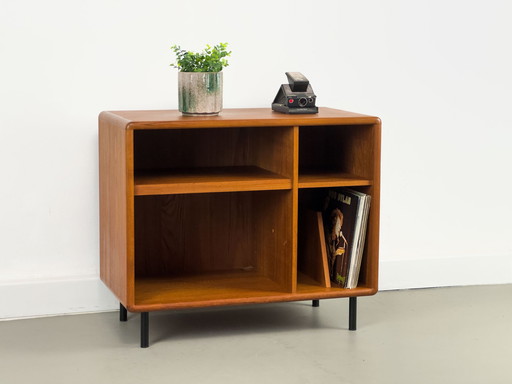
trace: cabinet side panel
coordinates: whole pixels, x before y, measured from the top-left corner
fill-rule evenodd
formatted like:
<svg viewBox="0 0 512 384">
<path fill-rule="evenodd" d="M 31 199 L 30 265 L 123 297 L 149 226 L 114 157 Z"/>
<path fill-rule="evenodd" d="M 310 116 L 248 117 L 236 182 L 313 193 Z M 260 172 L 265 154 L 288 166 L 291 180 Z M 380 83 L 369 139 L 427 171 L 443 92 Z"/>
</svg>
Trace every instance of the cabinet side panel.
<svg viewBox="0 0 512 384">
<path fill-rule="evenodd" d="M 381 158 L 381 124 L 380 122 L 372 126 L 372 140 L 371 144 L 372 148 L 371 175 L 373 182 L 369 192 L 372 196 L 369 219 L 367 237 L 367 255 L 368 259 L 366 265 L 366 269 L 360 272 L 366 280 L 366 286 L 371 288 L 376 292 L 378 289 L 379 251 L 380 215 L 380 180 Z"/>
<path fill-rule="evenodd" d="M 127 226 L 127 187 L 126 132 L 124 128 L 116 124 L 115 120 L 110 119 L 102 114 L 99 120 L 99 146 L 100 222 L 100 276 L 103 281 L 124 305 L 128 305 L 127 272 L 128 261 L 127 256 L 128 251 Z"/>
<path fill-rule="evenodd" d="M 381 145 L 381 133 L 380 122 L 370 127 L 369 135 L 365 146 L 366 148 L 364 152 L 368 154 L 368 158 L 364 160 L 366 174 L 372 181 L 371 186 L 358 188 L 363 192 L 371 195 L 371 201 L 365 248 L 359 278 L 359 285 L 371 288 L 374 293 L 378 290 L 379 249 L 380 200 L 380 167 Z M 360 165 L 364 162 L 361 160 Z"/>
</svg>

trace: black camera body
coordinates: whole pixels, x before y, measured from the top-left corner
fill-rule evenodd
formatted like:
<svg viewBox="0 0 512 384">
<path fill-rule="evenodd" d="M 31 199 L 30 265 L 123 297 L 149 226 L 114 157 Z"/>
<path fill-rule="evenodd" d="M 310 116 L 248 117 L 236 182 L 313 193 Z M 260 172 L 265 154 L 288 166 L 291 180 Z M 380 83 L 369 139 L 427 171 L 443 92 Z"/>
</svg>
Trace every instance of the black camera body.
<svg viewBox="0 0 512 384">
<path fill-rule="evenodd" d="M 272 104 L 272 110 L 279 112 L 290 114 L 309 114 L 318 113 L 318 107 L 316 107 L 316 97 L 308 80 L 305 76 L 298 72 L 285 72 L 288 78 L 289 84 L 282 84 Z"/>
</svg>

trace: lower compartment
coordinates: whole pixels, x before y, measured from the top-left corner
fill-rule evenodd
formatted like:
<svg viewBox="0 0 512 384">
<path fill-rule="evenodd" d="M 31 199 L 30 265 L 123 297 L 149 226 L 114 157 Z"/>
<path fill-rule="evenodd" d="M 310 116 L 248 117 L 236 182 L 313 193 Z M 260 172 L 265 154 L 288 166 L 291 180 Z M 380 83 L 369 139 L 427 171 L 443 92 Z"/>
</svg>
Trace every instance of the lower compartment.
<svg viewBox="0 0 512 384">
<path fill-rule="evenodd" d="M 172 303 L 229 299 L 243 297 L 248 292 L 261 296 L 263 292 L 292 292 L 294 283 L 292 235 L 292 194 L 290 190 L 276 191 L 140 196 L 135 198 L 135 304 Z"/>
<path fill-rule="evenodd" d="M 337 287 L 337 283 L 330 280 L 329 273 L 328 260 L 324 225 L 322 216 L 323 204 L 326 194 L 332 188 L 313 188 L 299 190 L 298 244 L 298 272 L 310 278 L 310 284 L 326 288 Z M 379 222 L 372 213 L 375 209 L 375 204 L 371 204 L 370 210 L 366 240 L 363 250 L 361 265 L 358 282 L 358 286 L 364 287 L 371 286 L 377 288 L 378 248 L 374 245 L 378 242 L 375 238 L 371 241 Z M 356 190 L 371 195 L 373 194 L 373 186 L 350 186 Z M 368 244 L 373 245 L 373 250 Z"/>
</svg>

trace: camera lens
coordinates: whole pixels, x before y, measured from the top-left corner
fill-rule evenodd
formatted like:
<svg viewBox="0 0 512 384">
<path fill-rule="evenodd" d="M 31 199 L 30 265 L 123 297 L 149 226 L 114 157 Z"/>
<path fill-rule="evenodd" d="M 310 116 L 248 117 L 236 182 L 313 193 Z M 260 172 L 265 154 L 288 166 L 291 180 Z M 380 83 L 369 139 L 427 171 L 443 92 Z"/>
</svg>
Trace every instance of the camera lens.
<svg viewBox="0 0 512 384">
<path fill-rule="evenodd" d="M 298 103 L 300 107 L 304 107 L 306 106 L 308 102 L 307 98 L 303 97 L 299 99 Z"/>
<path fill-rule="evenodd" d="M 311 98 L 308 98 L 308 103 L 311 104 L 313 103 L 313 98 L 309 97 Z"/>
</svg>

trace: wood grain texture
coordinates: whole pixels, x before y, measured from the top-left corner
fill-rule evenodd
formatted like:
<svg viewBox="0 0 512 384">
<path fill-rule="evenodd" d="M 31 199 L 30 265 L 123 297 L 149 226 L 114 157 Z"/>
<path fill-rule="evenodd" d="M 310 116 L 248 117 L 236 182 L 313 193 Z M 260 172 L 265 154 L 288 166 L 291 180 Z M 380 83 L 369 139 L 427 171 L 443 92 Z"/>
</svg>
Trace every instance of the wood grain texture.
<svg viewBox="0 0 512 384">
<path fill-rule="evenodd" d="M 145 196 L 137 197 L 135 201 L 136 257 L 136 277 L 169 276 L 178 276 L 226 271 L 238 272 L 243 271 L 255 271 L 275 282 L 285 291 L 289 291 L 294 277 L 290 267 L 292 252 L 290 200 L 291 191 L 265 191 L 255 192 Z"/>
<path fill-rule="evenodd" d="M 136 259 L 136 277 L 167 276 L 178 276 L 192 274 L 200 274 L 223 271 L 255 270 L 258 266 L 257 255 L 255 248 L 255 237 L 251 235 L 254 231 L 254 209 L 253 202 L 256 194 L 249 192 L 235 193 L 195 194 L 148 196 L 137 197 L 135 201 Z"/>
<path fill-rule="evenodd" d="M 253 163 L 249 157 L 251 129 L 227 128 L 220 128 L 216 129 L 184 129 L 162 130 L 138 130 L 134 132 L 135 171 L 150 170 L 184 168 L 219 167 L 258 165 Z"/>
<path fill-rule="evenodd" d="M 132 240 L 130 228 L 130 220 L 128 212 L 132 201 L 130 186 L 130 157 L 126 147 L 130 141 L 131 133 L 127 133 L 123 126 L 119 124 L 119 120 L 103 114 L 99 118 L 99 181 L 100 189 L 99 193 L 100 217 L 100 277 L 123 304 L 128 305 L 133 299 L 133 278 L 130 280 L 130 261 L 134 252 L 130 249 Z"/>
<path fill-rule="evenodd" d="M 136 173 L 135 180 L 135 195 L 153 195 L 195 193 L 225 192 L 248 191 L 271 190 L 292 189 L 292 184 L 291 179 L 255 166 L 236 166 L 232 167 L 214 167 L 182 168 L 166 170 L 152 171 L 141 171 Z"/>
<path fill-rule="evenodd" d="M 371 288 L 363 286 L 353 289 L 331 288 L 321 287 L 315 282 L 306 276 L 299 275 L 299 280 L 296 292 L 292 293 L 283 292 L 280 286 L 270 279 L 253 272 L 241 272 L 237 273 L 216 273 L 205 275 L 182 276 L 174 278 L 161 277 L 157 278 L 140 278 L 136 280 L 136 300 L 137 304 L 131 309 L 136 312 L 221 306 L 294 301 L 373 295 L 375 291 Z"/>
<path fill-rule="evenodd" d="M 300 167 L 299 172 L 305 176 L 311 174 L 311 170 L 315 170 L 318 175 L 339 173 L 341 174 L 345 173 L 351 175 L 356 178 L 372 181 L 373 159 L 373 132 L 372 125 L 339 125 L 333 126 L 301 127 L 300 134 Z"/>
<path fill-rule="evenodd" d="M 291 152 L 292 164 L 292 194 L 291 209 L 292 213 L 291 220 L 291 232 L 292 250 L 290 270 L 292 277 L 291 293 L 295 293 L 297 289 L 298 256 L 298 235 L 299 231 L 298 227 L 299 223 L 299 195 L 298 197 L 299 189 L 298 187 L 299 183 L 299 126 L 293 126 L 293 134 L 291 138 L 293 142 L 293 147 Z"/>
<path fill-rule="evenodd" d="M 105 112 L 113 115 L 122 120 L 128 129 L 140 130 L 149 129 L 181 129 L 233 127 L 264 127 L 287 126 L 311 126 L 345 124 L 372 124 L 377 123 L 379 118 L 330 108 L 320 107 L 318 114 L 298 115 L 289 115 L 275 112 L 268 108 L 224 109 L 219 116 L 189 117 L 183 115 L 177 110 L 131 111 L 117 111 Z"/>
<path fill-rule="evenodd" d="M 219 117 L 183 117 L 178 111 L 133 111 L 103 112 L 100 116 L 100 259 L 101 278 L 127 308 L 134 311 L 301 300 L 368 295 L 376 293 L 378 288 L 379 217 L 380 201 L 380 144 L 381 124 L 379 118 L 324 108 L 316 115 L 283 115 L 264 109 L 224 110 Z M 329 287 L 319 276 L 324 268 L 317 260 L 322 260 L 319 227 L 308 229 L 299 228 L 299 206 L 326 188 L 349 186 L 373 195 L 359 286 L 351 290 Z M 309 237 L 306 248 L 298 242 L 305 232 Z"/>
<path fill-rule="evenodd" d="M 357 189 L 372 196 L 367 235 L 359 279 L 360 284 L 372 288 L 376 293 L 378 288 L 379 222 L 380 204 L 380 179 L 381 123 L 377 118 L 373 124 L 353 125 L 318 126 L 300 127 L 299 187 L 315 190 L 310 187 L 321 188 L 340 187 L 347 186 Z M 312 193 L 311 198 L 318 198 L 319 193 Z M 316 175 L 312 175 L 312 170 L 317 171 Z"/>
<path fill-rule="evenodd" d="M 329 169 L 321 169 L 313 170 L 309 169 L 301 172 L 299 176 L 298 188 L 311 188 L 334 187 L 343 187 L 362 186 L 371 185 L 372 181 L 368 179 L 344 172 L 328 170 Z"/>
<path fill-rule="evenodd" d="M 270 296 L 280 296 L 284 295 L 280 285 L 271 279 L 253 271 L 245 272 L 240 272 L 200 274 L 179 276 L 172 278 L 163 277 L 157 278 L 139 278 L 136 282 L 137 294 L 136 298 L 137 306 L 141 308 L 151 308 L 151 310 L 166 308 L 186 308 L 232 304 L 243 304 L 249 301 Z"/>
<path fill-rule="evenodd" d="M 379 243 L 380 221 L 380 197 L 381 163 L 381 123 L 379 119 L 377 123 L 371 126 L 371 139 L 367 145 L 371 147 L 370 158 L 367 162 L 373 182 L 366 192 L 372 196 L 368 225 L 368 229 L 365 250 L 363 256 L 363 261 L 360 273 L 359 284 L 364 284 L 373 288 L 376 292 L 378 288 L 379 264 Z"/>
<path fill-rule="evenodd" d="M 299 262 L 299 266 L 298 270 L 304 275 L 308 276 L 320 286 L 330 288 L 331 286 L 327 258 L 327 250 L 325 240 L 325 235 L 322 217 L 322 213 L 320 212 L 307 209 L 303 209 L 300 213 L 299 222 L 299 250 L 298 254 Z"/>
<path fill-rule="evenodd" d="M 254 213 L 254 228 L 250 235 L 254 238 L 254 247 L 255 251 L 258 256 L 258 269 L 265 276 L 270 277 L 273 281 L 277 282 L 283 291 L 291 292 L 294 284 L 293 267 L 293 262 L 292 217 L 293 191 L 280 191 L 278 192 L 257 192 L 257 198 L 253 199 Z"/>
<path fill-rule="evenodd" d="M 246 129 L 249 133 L 249 149 L 248 151 L 250 163 L 284 176 L 291 179 L 294 175 L 294 157 L 295 143 L 294 141 L 295 127 L 276 127 L 254 128 Z"/>
<path fill-rule="evenodd" d="M 298 278 L 297 296 L 301 297 L 314 298 L 315 294 L 319 299 L 328 298 L 354 297 L 357 296 L 368 296 L 376 294 L 376 288 L 361 284 L 356 288 L 350 289 L 335 287 L 325 287 L 319 286 L 317 282 L 312 279 L 307 275 L 299 273 Z"/>
</svg>

